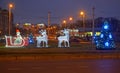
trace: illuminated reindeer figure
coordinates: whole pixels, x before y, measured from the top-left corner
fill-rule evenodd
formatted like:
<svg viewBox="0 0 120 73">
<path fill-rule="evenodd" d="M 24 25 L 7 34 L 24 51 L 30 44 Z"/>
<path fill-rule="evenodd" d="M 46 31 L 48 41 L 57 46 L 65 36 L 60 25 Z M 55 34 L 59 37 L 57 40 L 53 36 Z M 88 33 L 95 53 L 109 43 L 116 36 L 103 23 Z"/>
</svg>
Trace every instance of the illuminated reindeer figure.
<svg viewBox="0 0 120 73">
<path fill-rule="evenodd" d="M 42 48 L 43 47 L 48 47 L 48 37 L 46 31 L 47 30 L 42 30 L 38 32 L 42 34 L 36 37 L 37 43 L 37 47 L 41 47 L 41 43 L 42 44 Z M 46 45 L 44 46 L 44 42 Z M 43 45 L 42 43 L 43 42 Z"/>
<path fill-rule="evenodd" d="M 64 43 L 64 47 L 70 47 L 69 40 L 69 30 L 67 29 L 65 29 L 63 30 L 64 36 L 59 36 L 58 39 L 58 47 L 63 47 L 61 45 L 63 41 Z M 67 42 L 67 46 L 66 44 Z"/>
</svg>

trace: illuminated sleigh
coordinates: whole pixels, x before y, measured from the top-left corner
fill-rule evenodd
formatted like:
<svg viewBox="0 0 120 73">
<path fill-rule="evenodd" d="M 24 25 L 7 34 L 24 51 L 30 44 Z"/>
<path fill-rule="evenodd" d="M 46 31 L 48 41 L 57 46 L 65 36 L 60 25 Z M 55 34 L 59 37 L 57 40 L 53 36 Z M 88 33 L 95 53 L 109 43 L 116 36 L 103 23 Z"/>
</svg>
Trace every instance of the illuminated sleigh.
<svg viewBox="0 0 120 73">
<path fill-rule="evenodd" d="M 14 43 L 15 40 L 14 39 L 12 36 L 5 36 L 6 43 L 5 47 L 21 47 L 26 46 L 26 44 L 25 39 L 21 39 L 21 42 L 17 44 Z"/>
</svg>

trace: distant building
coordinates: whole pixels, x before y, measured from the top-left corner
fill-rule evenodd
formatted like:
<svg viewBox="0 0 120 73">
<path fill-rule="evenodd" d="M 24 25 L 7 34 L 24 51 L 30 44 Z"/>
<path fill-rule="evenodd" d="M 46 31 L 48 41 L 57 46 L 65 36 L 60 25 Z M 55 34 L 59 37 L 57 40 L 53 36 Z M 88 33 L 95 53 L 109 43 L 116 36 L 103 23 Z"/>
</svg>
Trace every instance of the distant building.
<svg viewBox="0 0 120 73">
<path fill-rule="evenodd" d="M 9 26 L 8 28 L 9 24 L 9 11 L 5 9 L 0 8 L 0 35 L 8 35 L 9 31 L 8 33 Z M 13 12 L 11 15 L 11 23 L 10 27 L 11 33 L 12 35 L 13 27 L 14 27 L 13 24 Z"/>
</svg>

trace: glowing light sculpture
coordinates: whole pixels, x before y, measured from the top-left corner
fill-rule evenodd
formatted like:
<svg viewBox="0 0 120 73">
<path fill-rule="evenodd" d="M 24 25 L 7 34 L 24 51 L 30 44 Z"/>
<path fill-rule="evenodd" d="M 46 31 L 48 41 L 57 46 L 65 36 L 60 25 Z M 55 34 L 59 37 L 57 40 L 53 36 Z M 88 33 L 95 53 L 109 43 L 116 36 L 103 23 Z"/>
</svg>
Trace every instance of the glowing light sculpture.
<svg viewBox="0 0 120 73">
<path fill-rule="evenodd" d="M 40 33 L 40 35 L 36 37 L 37 42 L 37 46 L 38 48 L 41 47 L 48 47 L 48 38 L 46 30 L 42 30 L 38 32 Z M 44 45 L 45 42 L 46 45 Z"/>
<path fill-rule="evenodd" d="M 32 33 L 29 35 L 29 44 L 34 44 L 34 39 Z"/>
<path fill-rule="evenodd" d="M 16 37 L 8 36 L 5 35 L 6 44 L 5 47 L 21 47 L 25 46 L 25 38 L 24 40 L 20 34 L 20 31 L 18 30 L 16 30 Z"/>
<path fill-rule="evenodd" d="M 65 29 L 61 31 L 65 34 L 63 36 L 59 36 L 58 39 L 58 47 L 70 47 L 69 40 L 69 30 L 68 29 Z M 64 44 L 64 46 L 62 46 L 62 41 Z M 67 44 L 66 45 L 66 43 L 67 43 Z"/>
<path fill-rule="evenodd" d="M 109 21 L 105 21 L 102 28 L 100 36 L 98 37 L 97 38 L 96 36 L 94 37 L 98 39 L 95 39 L 96 43 L 95 41 L 96 49 L 103 50 L 108 50 L 115 49 L 115 44 L 111 33 L 110 26 L 108 22 Z"/>
</svg>

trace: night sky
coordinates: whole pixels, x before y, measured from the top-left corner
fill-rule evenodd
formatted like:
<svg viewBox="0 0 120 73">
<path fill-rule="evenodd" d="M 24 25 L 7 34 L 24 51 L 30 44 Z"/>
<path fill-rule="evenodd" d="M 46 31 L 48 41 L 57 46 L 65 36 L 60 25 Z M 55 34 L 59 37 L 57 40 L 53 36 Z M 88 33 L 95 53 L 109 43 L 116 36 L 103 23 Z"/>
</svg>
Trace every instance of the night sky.
<svg viewBox="0 0 120 73">
<path fill-rule="evenodd" d="M 81 19 L 80 15 L 79 14 L 80 11 L 83 10 L 84 10 L 86 14 L 86 18 L 93 18 L 91 17 L 92 15 L 92 8 L 94 5 L 95 9 L 95 17 L 115 17 L 120 18 L 120 0 L 0 0 L 0 7 L 2 7 L 4 9 L 8 9 L 8 7 L 7 7 L 9 2 L 11 2 L 15 4 L 14 10 L 13 8 L 12 11 L 14 14 L 14 23 L 22 23 L 29 22 L 34 24 L 39 23 L 47 23 L 47 17 L 49 10 L 51 13 L 51 23 L 61 23 L 63 19 L 67 19 L 71 16 L 74 17 L 74 21 L 79 20 L 77 19 Z"/>
</svg>

